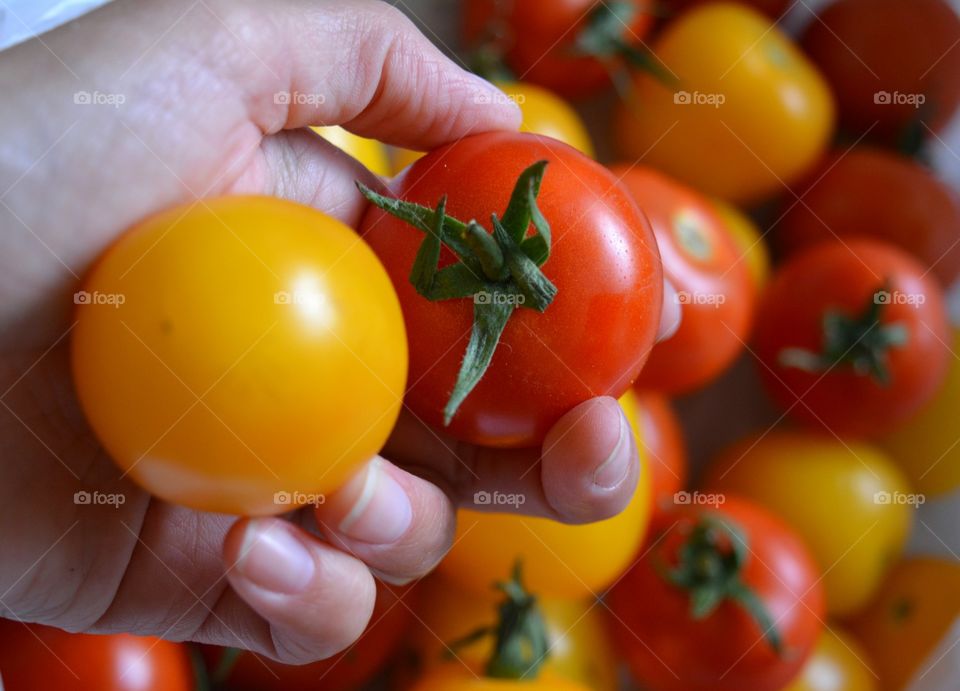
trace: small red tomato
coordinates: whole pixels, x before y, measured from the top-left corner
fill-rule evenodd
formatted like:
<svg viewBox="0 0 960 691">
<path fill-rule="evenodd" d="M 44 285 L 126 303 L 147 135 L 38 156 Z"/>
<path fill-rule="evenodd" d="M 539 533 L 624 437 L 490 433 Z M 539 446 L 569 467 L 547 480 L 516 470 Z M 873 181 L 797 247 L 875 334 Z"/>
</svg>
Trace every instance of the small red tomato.
<svg viewBox="0 0 960 691">
<path fill-rule="evenodd" d="M 877 149 L 863 147 L 829 157 L 802 193 L 803 202 L 792 202 L 781 220 L 773 228 L 774 244 L 781 252 L 788 254 L 822 240 L 839 237 L 845 240 L 860 235 L 892 243 L 912 254 L 948 286 L 960 272 L 960 203 L 956 195 L 927 169 L 909 159 Z"/>
<path fill-rule="evenodd" d="M 624 66 L 626 57 L 637 52 L 653 21 L 653 0 L 639 0 L 466 0 L 464 11 L 464 36 L 467 44 L 500 53 L 517 79 L 541 85 L 567 98 L 580 98 L 593 94 L 609 85 L 611 72 Z"/>
<path fill-rule="evenodd" d="M 803 46 L 830 84 L 838 102 L 841 126 L 857 139 L 869 131 L 868 138 L 891 143 L 908 144 L 942 128 L 954 113 L 960 100 L 960 50 L 956 49 L 960 36 L 960 18 L 945 0 L 840 0 L 831 4 L 812 22 L 802 40 Z"/>
<path fill-rule="evenodd" d="M 820 635 L 825 602 L 816 566 L 800 539 L 780 520 L 752 503 L 719 494 L 716 508 L 687 504 L 672 507 L 656 518 L 650 548 L 608 594 L 611 630 L 638 683 L 661 691 L 778 691 L 800 670 Z"/>
<path fill-rule="evenodd" d="M 650 168 L 619 166 L 611 168 L 649 219 L 660 250 L 665 274 L 676 290 L 682 313 L 681 326 L 673 336 L 655 346 L 638 381 L 638 386 L 675 394 L 686 392 L 701 387 L 720 374 L 740 353 L 748 336 L 756 296 L 746 263 L 710 201 L 695 191 Z"/>
<path fill-rule="evenodd" d="M 762 364 L 761 375 L 773 398 L 796 418 L 811 425 L 825 427 L 840 435 L 869 436 L 888 432 L 931 398 L 943 378 L 948 361 L 950 336 L 941 289 L 917 261 L 894 246 L 871 240 L 858 239 L 847 242 L 825 241 L 795 255 L 776 273 L 758 311 L 755 351 Z"/>
<path fill-rule="evenodd" d="M 0 619 L 0 686 L 7 691 L 35 691 L 39 689 L 69 689 L 73 691 L 187 691 L 194 688 L 194 674 L 187 648 L 181 644 L 151 637 L 140 637 L 127 634 L 103 635 L 69 633 L 55 628 Z"/>
<path fill-rule="evenodd" d="M 636 406 L 640 429 L 639 441 L 643 448 L 643 456 L 650 470 L 651 493 L 655 506 L 672 503 L 674 494 L 685 487 L 687 476 L 687 464 L 686 449 L 682 431 L 678 417 L 667 397 L 657 392 L 649 390 L 636 390 Z"/>
<path fill-rule="evenodd" d="M 410 345 L 410 371 L 406 402 L 413 413 L 435 427 L 449 422 L 448 431 L 459 439 L 489 446 L 532 446 L 540 443 L 553 422 L 580 402 L 599 395 L 619 396 L 634 382 L 654 342 L 662 303 L 662 272 L 652 231 L 637 208 L 609 171 L 566 144 L 534 134 L 500 132 L 470 136 L 427 154 L 396 181 L 395 195 L 406 202 L 417 202 L 433 223 L 439 215 L 438 199 L 446 197 L 442 270 L 461 270 L 453 281 L 477 281 L 478 289 L 447 290 L 451 284 L 422 285 L 423 272 L 411 274 L 415 263 L 426 272 L 437 260 L 424 262 L 423 244 L 438 234 L 425 223 L 418 229 L 373 205 L 363 219 L 360 232 L 385 265 L 400 299 Z M 556 291 L 542 312 L 533 307 L 538 295 L 516 290 L 517 266 L 507 261 L 511 279 L 493 279 L 503 267 L 485 250 L 485 257 L 497 267 L 456 263 L 449 242 L 471 243 L 470 248 L 489 242 L 493 215 L 522 220 L 512 231 L 498 231 L 496 237 L 514 247 L 502 251 L 536 273 L 525 248 L 535 239 L 530 215 L 504 212 L 511 198 L 524 197 L 531 192 L 553 239 L 541 273 Z M 468 369 L 464 360 L 494 348 L 489 367 L 455 411 L 451 404 Z M 477 337 L 498 315 L 489 316 L 494 307 L 512 308 L 498 341 Z M 526 177 L 538 161 L 547 163 L 539 184 Z M 465 228 L 473 218 L 483 225 L 468 238 Z"/>
</svg>

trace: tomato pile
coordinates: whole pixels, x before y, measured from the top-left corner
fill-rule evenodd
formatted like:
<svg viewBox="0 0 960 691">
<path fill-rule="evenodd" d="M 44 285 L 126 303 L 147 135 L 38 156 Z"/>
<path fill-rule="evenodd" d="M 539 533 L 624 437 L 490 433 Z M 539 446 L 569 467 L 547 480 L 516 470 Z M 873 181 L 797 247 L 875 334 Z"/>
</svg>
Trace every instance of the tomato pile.
<svg viewBox="0 0 960 691">
<path fill-rule="evenodd" d="M 947 295 L 960 274 L 960 200 L 923 156 L 960 105 L 960 19 L 944 0 L 836 0 L 792 36 L 782 28 L 789 1 L 464 0 L 463 51 L 523 110 L 523 131 L 474 134 L 429 152 L 403 151 L 329 126 L 315 131 L 381 177 L 376 189 L 357 183 L 370 205 L 356 229 L 297 204 L 269 198 L 229 197 L 168 211 L 138 223 L 102 257 L 85 280 L 84 291 L 126 297 L 110 309 L 81 303 L 71 339 L 75 385 L 90 425 L 115 461 L 153 495 L 199 509 L 246 515 L 283 513 L 277 492 L 306 497 L 331 491 L 386 443 L 401 407 L 460 441 L 501 448 L 538 446 L 554 422 L 579 403 L 602 394 L 619 399 L 641 454 L 642 471 L 632 500 L 617 517 L 577 526 L 474 507 L 461 507 L 454 545 L 434 574 L 406 588 L 380 587 L 373 623 L 357 644 L 332 660 L 293 668 L 230 649 L 195 650 L 193 671 L 186 647 L 123 636 L 85 637 L 7 622 L 0 630 L 0 666 L 9 689 L 29 688 L 30 664 L 47 649 L 92 671 L 87 689 L 128 689 L 105 671 L 140 645 L 145 688 L 483 690 L 618 691 L 627 673 L 633 688 L 673 691 L 860 691 L 898 689 L 936 670 L 960 622 L 960 559 L 920 512 L 926 503 L 960 503 L 960 325 L 950 320 Z M 947 548 L 938 556 L 905 554 L 918 524 Z M 664 300 L 679 305 L 680 326 L 657 343 Z"/>
</svg>

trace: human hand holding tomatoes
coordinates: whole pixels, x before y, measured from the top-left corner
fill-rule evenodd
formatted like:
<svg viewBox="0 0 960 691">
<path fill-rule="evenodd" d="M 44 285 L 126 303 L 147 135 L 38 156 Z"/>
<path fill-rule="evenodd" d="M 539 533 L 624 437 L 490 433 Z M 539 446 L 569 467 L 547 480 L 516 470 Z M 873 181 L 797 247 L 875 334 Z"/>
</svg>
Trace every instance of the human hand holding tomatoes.
<svg viewBox="0 0 960 691">
<path fill-rule="evenodd" d="M 112 4 L 58 31 L 0 54 L 4 84 L 10 84 L 3 114 L 41 109 L 56 116 L 4 121 L 18 150 L 0 165 L 4 226 L 21 230 L 1 237 L 0 349 L 3 525 L 0 585 L 6 609 L 23 618 L 85 631 L 147 633 L 243 647 L 292 663 L 313 660 L 342 650 L 363 630 L 374 604 L 374 572 L 386 579 L 406 580 L 428 571 L 446 550 L 453 532 L 454 506 L 484 486 L 527 494 L 524 510 L 558 519 L 584 520 L 610 514 L 627 501 L 629 481 L 598 491 L 593 476 L 601 463 L 625 478 L 636 477 L 631 447 L 617 445 L 622 417 L 613 399 L 590 400 L 571 411 L 547 432 L 549 447 L 505 454 L 456 442 L 405 416 L 381 457 L 360 469 L 315 512 L 240 520 L 174 505 L 143 493 L 120 475 L 83 420 L 69 377 L 70 297 L 99 254 L 135 223 L 183 203 L 216 219 L 217 195 L 273 195 L 318 208 L 330 217 L 315 228 L 321 244 L 329 237 L 331 219 L 357 226 L 366 204 L 353 182 L 377 180 L 305 126 L 331 123 L 402 146 L 429 149 L 476 131 L 516 127 L 519 114 L 488 86 L 452 66 L 394 10 L 377 2 L 347 2 L 318 6 L 298 0 L 270 4 L 213 0 L 199 9 L 182 0 Z M 210 407 L 226 422 L 251 400 L 291 402 L 282 392 L 296 388 L 296 371 L 279 369 L 275 381 L 260 373 Z M 256 271 L 294 264 L 298 248 L 282 246 L 291 228 L 225 228 L 218 223 L 220 241 L 274 243 Z M 235 336 L 242 330 L 226 332 L 195 365 L 222 362 L 224 372 L 256 373 L 256 345 Z M 188 349 L 215 324 L 270 328 L 266 309 L 171 324 Z M 125 93 L 127 107 L 68 106 L 81 74 L 102 89 Z M 157 245 L 128 271 L 127 280 L 154 281 L 156 303 L 184 315 L 190 305 L 164 302 L 160 285 L 172 276 L 137 273 L 170 237 L 157 232 Z M 290 411 L 306 435 L 335 435 L 340 425 L 332 416 L 305 420 L 296 405 Z M 281 426 L 263 426 L 263 439 L 244 440 L 254 454 L 267 438 L 279 458 L 289 447 Z M 37 67 L 53 57 L 48 48 L 76 65 L 77 76 L 54 65 L 49 80 L 32 78 Z M 244 293 L 249 276 L 228 275 L 203 290 Z M 160 318 L 149 328 L 127 322 L 145 346 L 169 326 Z M 210 372 L 189 372 L 154 347 L 154 352 L 184 381 Z M 212 461 L 199 442 L 189 449 L 198 464 Z M 423 92 L 453 94 L 457 97 L 422 103 Z M 191 271 L 188 252 L 169 271 Z M 411 70 L 407 59 L 416 54 L 429 69 Z M 228 463 L 220 467 L 222 486 L 233 477 Z M 242 251 L 233 245 L 220 268 Z M 155 44 L 157 27 L 173 28 Z M 152 457 L 160 471 L 176 468 Z M 531 469 L 518 484 L 517 467 Z"/>
</svg>

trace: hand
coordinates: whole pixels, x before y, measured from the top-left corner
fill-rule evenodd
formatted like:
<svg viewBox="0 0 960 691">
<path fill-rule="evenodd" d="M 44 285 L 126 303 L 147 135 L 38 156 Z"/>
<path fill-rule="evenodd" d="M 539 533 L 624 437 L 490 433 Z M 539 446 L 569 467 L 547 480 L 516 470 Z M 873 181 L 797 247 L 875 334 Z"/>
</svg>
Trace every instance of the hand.
<svg viewBox="0 0 960 691">
<path fill-rule="evenodd" d="M 349 645 L 367 625 L 375 596 L 374 574 L 393 583 L 417 578 L 433 568 L 451 544 L 456 509 L 480 489 L 525 493 L 524 511 L 570 522 L 596 520 L 617 513 L 629 499 L 639 473 L 632 433 L 613 398 L 590 400 L 566 414 L 549 433 L 541 450 L 503 452 L 458 444 L 404 414 L 386 450 L 328 500 L 317 517 L 303 511 L 284 518 L 237 519 L 164 504 L 127 482 L 89 433 L 71 388 L 67 352 L 73 291 L 93 260 L 119 233 L 141 218 L 170 206 L 216 195 L 247 193 L 275 195 L 311 205 L 355 227 L 365 207 L 353 180 L 375 181 L 367 170 L 304 127 L 313 124 L 343 124 L 354 132 L 411 148 L 428 149 L 471 133 L 519 126 L 519 112 L 503 98 L 489 98 L 492 86 L 454 66 L 394 8 L 370 1 L 337 2 L 229 0 L 120 0 L 51 33 L 0 54 L 0 120 L 5 132 L 0 157 L 0 440 L 4 452 L 0 470 L 0 615 L 82 631 L 150 634 L 249 648 L 287 662 L 304 662 L 333 654 Z M 125 497 L 121 506 L 76 505 L 72 496 L 83 486 Z M 276 103 L 280 92 L 320 95 L 303 103 Z M 74 103 L 78 92 L 99 94 L 93 104 Z"/>
</svg>

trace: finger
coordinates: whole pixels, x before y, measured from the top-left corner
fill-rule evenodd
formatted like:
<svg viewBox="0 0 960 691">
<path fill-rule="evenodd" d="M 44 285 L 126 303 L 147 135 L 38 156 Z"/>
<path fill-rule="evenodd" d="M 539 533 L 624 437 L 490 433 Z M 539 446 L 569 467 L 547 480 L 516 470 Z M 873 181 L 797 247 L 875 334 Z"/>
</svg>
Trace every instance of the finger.
<svg viewBox="0 0 960 691">
<path fill-rule="evenodd" d="M 547 517 L 570 523 L 580 523 L 600 520 L 620 512 L 631 499 L 639 474 L 637 451 L 630 427 L 617 401 L 609 397 L 599 397 L 580 404 L 563 416 L 546 435 L 541 449 L 502 450 L 475 446 L 458 442 L 434 430 L 408 413 L 402 415 L 384 454 L 407 470 L 433 482 L 445 490 L 456 505 L 481 510 L 506 511 Z M 486 502 L 497 494 L 514 496 L 517 501 L 504 503 Z"/>
<path fill-rule="evenodd" d="M 323 4 L 320 10 L 314 0 L 289 0 L 282 4 L 258 5 L 270 14 L 270 24 L 279 33 L 271 39 L 286 50 L 276 52 L 275 70 L 258 72 L 263 79 L 249 83 L 249 102 L 265 126 L 274 128 L 279 120 L 285 129 L 321 124 L 340 124 L 357 133 L 404 147 L 426 150 L 468 134 L 498 129 L 517 129 L 521 118 L 518 107 L 488 82 L 460 68 L 428 41 L 405 15 L 387 3 L 364 0 Z M 277 94 L 289 94 L 289 98 L 273 98 Z"/>
<path fill-rule="evenodd" d="M 224 560 L 227 566 L 227 577 L 236 596 L 269 623 L 269 644 L 258 641 L 265 654 L 288 663 L 302 663 L 330 656 L 346 648 L 361 635 L 371 616 L 376 594 L 376 587 L 369 570 L 359 561 L 280 518 L 256 518 L 237 521 L 227 534 L 224 546 Z"/>
<path fill-rule="evenodd" d="M 450 498 L 434 484 L 413 475 L 380 458 L 375 458 L 315 511 L 318 527 L 331 544 L 359 558 L 385 580 L 392 583 L 404 583 L 425 575 L 437 565 L 452 543 L 455 525 L 455 510 Z"/>
</svg>

